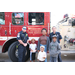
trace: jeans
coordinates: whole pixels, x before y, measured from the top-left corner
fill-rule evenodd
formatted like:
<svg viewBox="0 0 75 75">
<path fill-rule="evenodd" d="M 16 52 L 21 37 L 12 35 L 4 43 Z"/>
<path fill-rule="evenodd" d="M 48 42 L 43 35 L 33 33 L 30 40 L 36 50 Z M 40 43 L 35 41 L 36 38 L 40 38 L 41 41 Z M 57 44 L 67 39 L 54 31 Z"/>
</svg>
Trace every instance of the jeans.
<svg viewBox="0 0 75 75">
<path fill-rule="evenodd" d="M 30 52 L 30 61 L 32 61 L 32 52 Z"/>
<path fill-rule="evenodd" d="M 62 62 L 61 55 L 61 53 L 59 53 L 58 56 L 58 62 Z"/>
<path fill-rule="evenodd" d="M 47 46 L 45 45 L 40 44 L 40 46 L 44 46 L 45 48 L 44 50 L 47 54 Z M 46 57 L 45 62 L 47 62 L 47 58 Z"/>
<path fill-rule="evenodd" d="M 50 62 L 57 62 L 57 57 L 51 57 L 50 55 Z"/>
</svg>

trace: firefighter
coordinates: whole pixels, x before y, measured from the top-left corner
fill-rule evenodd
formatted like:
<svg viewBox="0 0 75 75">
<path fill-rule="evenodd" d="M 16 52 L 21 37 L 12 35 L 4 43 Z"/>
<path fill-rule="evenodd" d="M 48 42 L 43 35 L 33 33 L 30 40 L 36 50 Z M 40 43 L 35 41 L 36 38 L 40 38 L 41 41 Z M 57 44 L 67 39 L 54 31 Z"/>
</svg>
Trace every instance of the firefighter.
<svg viewBox="0 0 75 75">
<path fill-rule="evenodd" d="M 18 44 L 19 42 L 18 51 L 18 62 L 24 62 L 25 60 L 26 47 L 28 42 L 29 42 L 29 38 L 27 33 L 26 32 L 26 27 L 24 25 L 22 28 L 22 31 L 19 32 L 17 36 Z"/>
<path fill-rule="evenodd" d="M 52 33 L 51 32 L 49 36 L 50 40 L 51 43 L 52 39 L 52 36 L 55 35 L 57 36 L 57 40 L 59 44 L 61 42 L 59 41 L 63 38 L 62 37 L 59 32 L 56 32 L 56 27 L 54 25 L 52 28 L 53 32 Z M 62 62 L 61 55 L 61 51 L 58 55 L 58 62 Z"/>
</svg>

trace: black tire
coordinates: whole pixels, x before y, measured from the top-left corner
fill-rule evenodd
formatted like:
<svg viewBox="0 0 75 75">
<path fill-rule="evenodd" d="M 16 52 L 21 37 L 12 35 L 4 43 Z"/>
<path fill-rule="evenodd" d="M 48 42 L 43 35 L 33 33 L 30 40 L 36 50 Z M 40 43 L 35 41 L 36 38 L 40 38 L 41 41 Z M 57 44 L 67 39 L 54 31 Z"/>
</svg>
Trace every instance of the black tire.
<svg viewBox="0 0 75 75">
<path fill-rule="evenodd" d="M 18 43 L 18 41 L 17 41 L 13 43 L 12 43 L 9 48 L 8 51 L 9 58 L 14 62 L 18 62 L 18 58 L 15 53 L 16 51 L 16 46 Z M 27 61 L 28 60 L 30 56 L 29 46 L 28 44 L 26 48 L 25 61 Z"/>
</svg>

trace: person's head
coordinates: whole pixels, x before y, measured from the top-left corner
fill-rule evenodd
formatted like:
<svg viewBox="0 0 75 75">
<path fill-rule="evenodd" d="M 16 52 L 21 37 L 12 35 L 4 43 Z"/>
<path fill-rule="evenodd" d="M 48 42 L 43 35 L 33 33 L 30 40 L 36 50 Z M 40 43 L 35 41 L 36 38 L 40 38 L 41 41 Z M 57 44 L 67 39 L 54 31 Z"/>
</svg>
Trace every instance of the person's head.
<svg viewBox="0 0 75 75">
<path fill-rule="evenodd" d="M 40 46 L 41 53 L 42 52 L 43 52 L 45 48 L 44 46 Z"/>
<path fill-rule="evenodd" d="M 33 38 L 31 41 L 31 43 L 35 43 L 35 39 Z"/>
<path fill-rule="evenodd" d="M 26 26 L 23 26 L 22 29 L 23 32 L 26 32 Z"/>
<path fill-rule="evenodd" d="M 46 35 L 47 31 L 44 27 L 41 31 L 42 33 L 42 35 Z"/>
<path fill-rule="evenodd" d="M 52 38 L 53 42 L 56 42 L 57 38 L 57 36 L 55 34 Z"/>
<path fill-rule="evenodd" d="M 54 26 L 53 25 L 52 30 L 55 34 L 56 30 L 56 27 Z"/>
</svg>

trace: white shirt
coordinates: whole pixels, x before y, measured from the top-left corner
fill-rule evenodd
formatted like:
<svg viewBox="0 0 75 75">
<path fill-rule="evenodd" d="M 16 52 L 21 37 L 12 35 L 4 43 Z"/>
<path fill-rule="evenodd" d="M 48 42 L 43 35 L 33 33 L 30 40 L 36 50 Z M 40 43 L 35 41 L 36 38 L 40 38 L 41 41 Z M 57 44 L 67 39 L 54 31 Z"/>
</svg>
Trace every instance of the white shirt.
<svg viewBox="0 0 75 75">
<path fill-rule="evenodd" d="M 36 52 L 37 45 L 35 44 L 30 44 L 29 48 L 33 50 L 32 52 L 34 52 L 32 53 Z"/>
<path fill-rule="evenodd" d="M 43 61 L 46 60 L 42 57 L 45 57 L 46 59 L 47 55 L 46 52 L 43 51 L 42 53 L 41 50 L 38 54 L 38 58 L 37 59 L 41 60 L 39 61 Z"/>
</svg>

